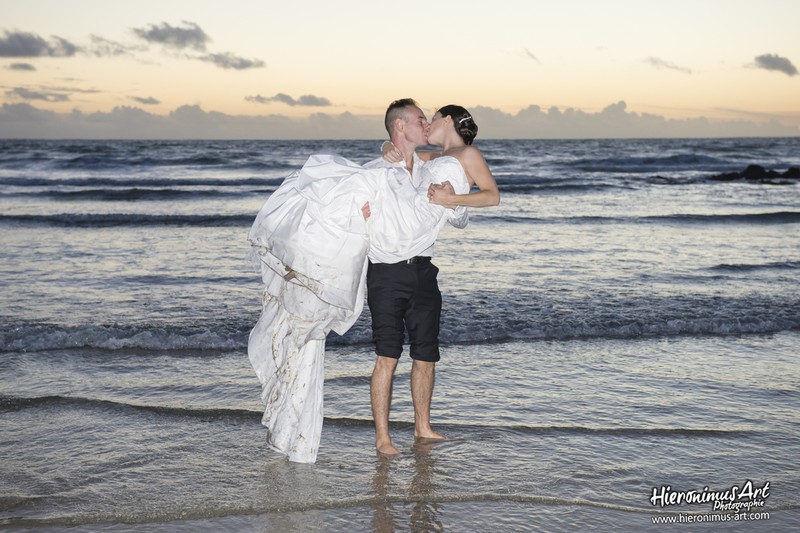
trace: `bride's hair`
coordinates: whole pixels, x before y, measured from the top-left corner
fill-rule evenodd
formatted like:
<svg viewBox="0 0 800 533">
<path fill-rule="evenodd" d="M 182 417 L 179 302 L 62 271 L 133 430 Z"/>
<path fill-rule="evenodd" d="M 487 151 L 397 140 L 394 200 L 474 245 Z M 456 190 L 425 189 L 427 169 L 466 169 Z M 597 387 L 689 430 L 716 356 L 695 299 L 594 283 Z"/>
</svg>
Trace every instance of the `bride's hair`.
<svg viewBox="0 0 800 533">
<path fill-rule="evenodd" d="M 449 115 L 453 121 L 455 129 L 466 145 L 471 145 L 478 132 L 478 127 L 470 113 L 464 107 L 450 104 L 441 108 L 437 111 L 444 117 Z"/>
</svg>

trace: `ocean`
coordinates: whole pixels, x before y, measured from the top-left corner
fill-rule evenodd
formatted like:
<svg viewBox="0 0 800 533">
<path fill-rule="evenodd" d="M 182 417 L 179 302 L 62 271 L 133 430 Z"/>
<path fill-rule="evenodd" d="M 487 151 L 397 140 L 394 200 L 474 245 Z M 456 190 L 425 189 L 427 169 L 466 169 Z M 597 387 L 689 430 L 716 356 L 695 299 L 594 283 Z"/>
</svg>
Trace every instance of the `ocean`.
<svg viewBox="0 0 800 533">
<path fill-rule="evenodd" d="M 247 231 L 267 196 L 312 153 L 333 152 L 362 163 L 378 156 L 380 141 L 0 141 L 0 529 L 15 531 L 356 531 L 786 531 L 800 528 L 800 180 L 777 176 L 769 179 L 711 179 L 756 164 L 782 173 L 800 165 L 800 138 L 639 140 L 478 140 L 503 195 L 500 206 L 473 210 L 467 229 L 445 228 L 434 251 L 444 303 L 432 421 L 449 440 L 436 445 L 414 444 L 407 352 L 401 359 L 395 380 L 391 430 L 402 455 L 391 460 L 375 455 L 368 382 L 374 362 L 368 310 L 344 336 L 329 335 L 326 354 L 325 419 L 317 464 L 294 464 L 266 447 L 259 383 L 247 359 L 247 338 L 260 313 L 261 280 L 248 258 Z"/>
</svg>

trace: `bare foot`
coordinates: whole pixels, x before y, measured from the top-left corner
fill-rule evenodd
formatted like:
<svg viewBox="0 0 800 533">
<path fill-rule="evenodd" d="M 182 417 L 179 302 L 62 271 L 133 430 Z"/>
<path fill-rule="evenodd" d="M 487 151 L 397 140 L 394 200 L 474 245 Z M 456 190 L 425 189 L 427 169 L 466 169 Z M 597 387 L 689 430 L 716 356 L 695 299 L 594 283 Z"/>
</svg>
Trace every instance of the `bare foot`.
<svg viewBox="0 0 800 533">
<path fill-rule="evenodd" d="M 400 452 L 395 448 L 391 442 L 387 442 L 389 443 L 376 444 L 376 450 L 379 455 L 387 457 L 394 457 L 400 455 Z"/>
<path fill-rule="evenodd" d="M 427 431 L 419 433 L 415 432 L 415 441 L 426 442 L 431 442 L 442 441 L 446 440 L 446 437 L 432 430 Z"/>
</svg>

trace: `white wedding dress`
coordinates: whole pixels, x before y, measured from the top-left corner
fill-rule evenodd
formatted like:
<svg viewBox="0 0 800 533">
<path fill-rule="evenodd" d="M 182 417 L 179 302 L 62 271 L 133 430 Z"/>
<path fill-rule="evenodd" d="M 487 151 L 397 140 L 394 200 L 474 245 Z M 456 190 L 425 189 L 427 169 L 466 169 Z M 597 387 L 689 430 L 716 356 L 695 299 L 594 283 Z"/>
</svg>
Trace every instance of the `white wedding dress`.
<svg viewBox="0 0 800 533">
<path fill-rule="evenodd" d="M 394 167 L 367 169 L 337 155 L 320 154 L 311 156 L 301 170 L 292 173 L 269 198 L 258 214 L 248 236 L 257 254 L 265 288 L 262 313 L 249 338 L 248 356 L 262 386 L 262 400 L 266 407 L 262 422 L 267 428 L 267 444 L 293 461 L 312 463 L 316 461 L 323 419 L 324 352 L 326 335 L 332 330 L 343 335 L 358 318 L 363 308 L 368 255 L 377 261 L 390 262 L 420 254 L 433 244 L 441 228 L 453 215 L 453 210 L 429 203 L 427 197 L 428 184 L 450 181 L 457 193 L 466 194 L 470 188 L 462 166 L 456 159 L 448 156 L 437 158 L 422 166 L 422 183 L 415 189 L 405 172 Z M 360 208 L 369 201 L 371 216 L 365 222 Z"/>
</svg>

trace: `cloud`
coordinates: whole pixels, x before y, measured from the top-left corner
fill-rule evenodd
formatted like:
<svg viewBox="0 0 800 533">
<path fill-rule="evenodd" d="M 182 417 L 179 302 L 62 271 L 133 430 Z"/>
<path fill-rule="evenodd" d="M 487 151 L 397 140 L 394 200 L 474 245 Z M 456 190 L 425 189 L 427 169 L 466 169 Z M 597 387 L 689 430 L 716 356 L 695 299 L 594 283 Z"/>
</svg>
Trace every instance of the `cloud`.
<svg viewBox="0 0 800 533">
<path fill-rule="evenodd" d="M 78 87 L 60 86 L 50 86 L 48 87 L 42 87 L 42 89 L 49 91 L 64 93 L 71 93 L 92 94 L 96 94 L 102 92 L 96 89 L 87 89 Z"/>
<path fill-rule="evenodd" d="M 292 106 L 313 106 L 322 107 L 331 106 L 332 104 L 327 98 L 310 95 L 305 95 L 301 96 L 296 100 L 287 94 L 279 93 L 271 97 L 265 97 L 260 95 L 245 97 L 245 100 L 253 103 L 266 104 L 275 102 L 282 103 Z"/>
<path fill-rule="evenodd" d="M 181 50 L 189 48 L 201 51 L 206 51 L 206 45 L 210 40 L 209 36 L 195 23 L 183 21 L 183 27 L 177 27 L 165 22 L 160 25 L 150 25 L 146 28 L 134 28 L 133 31 L 135 35 L 151 44 L 160 44 L 166 47 Z"/>
<path fill-rule="evenodd" d="M 36 70 L 35 66 L 29 63 L 12 63 L 5 68 L 9 70 L 22 71 L 34 71 Z"/>
<path fill-rule="evenodd" d="M 790 76 L 794 76 L 798 74 L 798 70 L 789 59 L 775 54 L 763 54 L 755 58 L 755 66 L 760 69 L 782 72 Z"/>
<path fill-rule="evenodd" d="M 134 52 L 143 51 L 145 48 L 138 46 L 126 45 L 118 42 L 112 41 L 97 35 L 90 35 L 91 44 L 87 51 L 97 57 L 118 57 L 131 55 Z"/>
<path fill-rule="evenodd" d="M 382 115 L 357 116 L 346 112 L 338 115 L 317 112 L 303 119 L 276 114 L 251 116 L 234 115 L 204 110 L 198 106 L 183 106 L 166 115 L 153 114 L 137 107 L 117 107 L 113 111 L 85 114 L 78 110 L 61 113 L 39 109 L 27 103 L 0 105 L 0 138 L 169 139 L 380 139 L 385 137 Z M 542 108 L 532 105 L 515 114 L 509 114 L 494 108 L 479 106 L 469 108 L 480 127 L 481 133 L 476 143 L 489 139 L 678 138 L 800 136 L 797 117 L 793 119 L 795 126 L 783 124 L 774 119 L 766 121 L 738 120 L 712 120 L 702 117 L 683 119 L 668 119 L 662 116 L 630 112 L 623 100 L 594 113 L 574 109 Z"/>
<path fill-rule="evenodd" d="M 117 57 L 130 54 L 135 51 L 142 51 L 143 47 L 127 45 L 106 39 L 97 35 L 90 35 L 91 44 L 87 47 L 78 46 L 65 39 L 58 37 L 53 37 L 49 42 L 37 35 L 31 33 L 19 32 L 10 33 L 6 31 L 4 37 L 0 39 L 0 57 L 71 57 L 79 53 L 93 55 L 99 57 Z"/>
<path fill-rule="evenodd" d="M 49 42 L 40 36 L 31 33 L 21 32 L 12 32 L 4 31 L 4 37 L 0 38 L 0 57 L 71 57 L 82 49 L 67 40 L 60 37 L 54 36 Z"/>
<path fill-rule="evenodd" d="M 254 68 L 261 68 L 265 66 L 265 64 L 262 60 L 241 58 L 228 53 L 214 53 L 203 56 L 196 57 L 196 59 L 212 63 L 221 68 L 225 69 L 244 70 Z"/>
<path fill-rule="evenodd" d="M 652 56 L 645 59 L 644 62 L 649 64 L 654 67 L 658 69 L 666 69 L 673 70 L 687 74 L 691 74 L 693 72 L 689 68 L 680 66 L 665 60 Z"/>
<path fill-rule="evenodd" d="M 526 48 L 524 51 L 525 51 L 526 56 L 535 61 L 536 63 L 541 64 L 541 61 L 531 52 Z"/>
<path fill-rule="evenodd" d="M 385 137 L 382 116 L 357 116 L 347 113 L 332 115 L 317 113 L 305 118 L 296 118 L 279 115 L 235 116 L 213 111 L 206 111 L 195 105 L 182 106 L 167 115 L 154 114 L 135 107 L 124 106 L 115 108 L 110 112 L 83 113 L 79 110 L 63 113 L 39 109 L 26 103 L 0 105 L 0 138 L 73 138 L 96 139 L 340 139 L 379 139 Z"/>
<path fill-rule="evenodd" d="M 797 136 L 800 132 L 797 120 L 790 117 L 780 117 L 785 121 L 794 122 L 794 126 L 783 124 L 774 119 L 766 121 L 736 120 L 712 120 L 702 116 L 684 119 L 671 119 L 658 115 L 628 111 L 626 102 L 620 101 L 608 106 L 599 112 L 591 113 L 571 108 L 563 109 L 552 107 L 546 111 L 535 105 L 530 106 L 513 115 L 491 108 L 479 106 L 470 110 L 480 128 L 482 138 L 527 139 L 579 139 L 602 138 L 699 138 L 724 137 Z"/>
<path fill-rule="evenodd" d="M 96 89 L 86 89 L 77 87 L 59 86 L 41 86 L 33 88 L 29 87 L 15 87 L 5 92 L 5 95 L 11 99 L 15 100 L 38 101 L 54 103 L 71 101 L 71 97 L 73 93 L 84 94 L 93 94 L 101 92 Z"/>
<path fill-rule="evenodd" d="M 37 100 L 49 102 L 60 102 L 69 101 L 69 95 L 59 92 L 43 92 L 30 90 L 22 87 L 17 87 L 6 92 L 6 96 L 13 98 L 28 100 Z"/>
<path fill-rule="evenodd" d="M 90 35 L 91 43 L 86 49 L 59 37 L 52 37 L 50 41 L 31 33 L 5 31 L 4 37 L 0 37 L 0 57 L 70 57 L 80 53 L 97 57 L 117 57 L 128 56 L 147 50 L 147 46 L 116 42 L 94 34 Z M 158 25 L 151 24 L 146 27 L 132 29 L 134 35 L 150 44 L 162 45 L 165 49 L 179 51 L 192 50 L 205 53 L 203 55 L 191 54 L 182 55 L 184 58 L 212 63 L 219 68 L 237 70 L 243 70 L 266 67 L 264 61 L 257 59 L 250 59 L 237 56 L 231 53 L 207 53 L 206 45 L 212 40 L 197 23 L 183 21 L 181 26 L 173 26 L 165 22 Z M 14 70 L 27 70 L 23 67 L 8 67 Z"/>
<path fill-rule="evenodd" d="M 160 101 L 152 97 L 141 97 L 131 96 L 130 99 L 135 101 L 143 105 L 157 105 L 161 103 Z"/>
<path fill-rule="evenodd" d="M 188 49 L 203 52 L 207 52 L 207 44 L 212 40 L 198 24 L 191 22 L 183 21 L 181 26 L 173 26 L 168 23 L 164 22 L 159 25 L 152 24 L 145 28 L 134 28 L 133 33 L 150 44 L 159 44 L 167 48 L 182 51 Z M 237 70 L 244 70 L 264 67 L 265 63 L 258 59 L 249 59 L 237 56 L 229 52 L 219 53 L 209 53 L 202 55 L 186 55 L 185 58 L 212 63 L 219 68 Z M 125 52 L 125 46 L 119 45 L 111 51 Z"/>
</svg>

